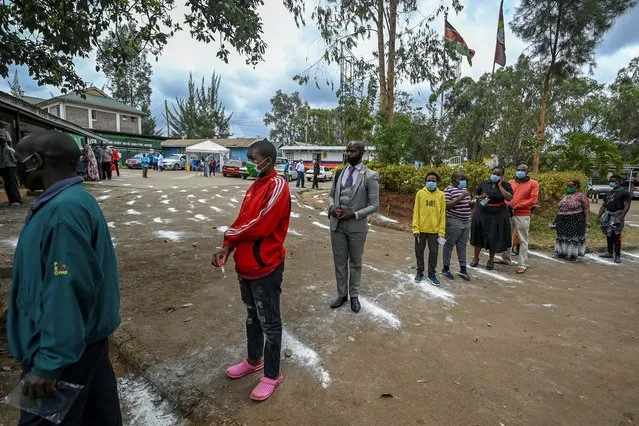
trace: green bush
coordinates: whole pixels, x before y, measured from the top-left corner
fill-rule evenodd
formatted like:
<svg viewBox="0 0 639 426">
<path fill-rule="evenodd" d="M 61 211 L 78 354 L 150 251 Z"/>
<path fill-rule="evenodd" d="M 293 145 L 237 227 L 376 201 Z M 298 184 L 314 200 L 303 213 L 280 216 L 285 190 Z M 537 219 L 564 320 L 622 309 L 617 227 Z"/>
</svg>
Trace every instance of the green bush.
<svg viewBox="0 0 639 426">
<path fill-rule="evenodd" d="M 451 184 L 451 175 L 457 171 L 463 171 L 467 177 L 469 190 L 473 191 L 483 181 L 489 179 L 492 170 L 480 163 L 466 163 L 460 167 L 456 167 L 444 165 L 436 166 L 427 166 L 416 168 L 412 165 L 388 164 L 376 162 L 371 162 L 366 165 L 371 169 L 377 171 L 380 176 L 380 182 L 384 189 L 392 192 L 407 193 L 414 193 L 424 187 L 427 174 L 432 171 L 438 173 L 441 179 L 439 187 L 442 189 Z M 548 204 L 557 202 L 565 193 L 566 182 L 570 179 L 579 179 L 582 184 L 581 191 L 585 192 L 586 176 L 581 172 L 568 171 L 564 172 L 546 172 L 530 176 L 539 182 L 540 188 L 540 203 Z M 505 176 L 509 180 L 514 178 L 515 168 L 508 168 Z"/>
</svg>

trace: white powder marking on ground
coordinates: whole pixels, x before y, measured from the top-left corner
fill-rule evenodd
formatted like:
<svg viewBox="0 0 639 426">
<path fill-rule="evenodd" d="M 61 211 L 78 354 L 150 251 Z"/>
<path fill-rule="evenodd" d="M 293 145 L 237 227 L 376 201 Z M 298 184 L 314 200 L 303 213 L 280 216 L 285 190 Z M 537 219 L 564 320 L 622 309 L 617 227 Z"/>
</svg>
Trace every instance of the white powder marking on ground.
<svg viewBox="0 0 639 426">
<path fill-rule="evenodd" d="M 639 254 L 629 253 L 631 252 L 622 251 L 622 253 L 623 255 L 638 259 L 639 259 Z"/>
<path fill-rule="evenodd" d="M 113 228 L 111 229 L 115 228 L 115 223 L 113 222 L 109 222 L 107 223 L 108 227 L 109 228 Z"/>
<path fill-rule="evenodd" d="M 18 238 L 12 238 L 8 239 L 5 239 L 1 240 L 2 244 L 3 244 L 10 247 L 14 249 L 17 247 L 18 242 Z"/>
<path fill-rule="evenodd" d="M 129 201 L 125 204 L 130 205 L 131 205 L 135 204 L 136 200 L 132 200 L 130 201 Z"/>
<path fill-rule="evenodd" d="M 361 265 L 364 267 L 372 270 L 379 273 L 387 273 L 387 272 L 375 267 L 371 265 L 365 264 Z"/>
<path fill-rule="evenodd" d="M 117 245 L 115 241 L 116 241 L 116 238 L 115 237 L 111 237 L 112 245 L 115 247 Z"/>
<path fill-rule="evenodd" d="M 170 200 L 166 199 L 168 200 L 161 200 L 160 203 L 163 204 L 168 205 L 170 202 Z"/>
<path fill-rule="evenodd" d="M 133 194 L 135 194 L 139 191 L 135 190 L 128 193 L 132 195 Z"/>
<path fill-rule="evenodd" d="M 427 281 L 423 281 L 419 283 L 414 281 L 414 277 L 410 274 L 399 271 L 396 271 L 394 275 L 399 281 L 406 285 L 409 284 L 415 286 L 420 289 L 423 293 L 433 298 L 441 299 L 445 301 L 450 303 L 455 304 L 455 298 L 453 294 L 441 288 L 434 286 Z"/>
<path fill-rule="evenodd" d="M 147 208 L 151 208 L 152 207 L 151 204 L 147 204 L 146 207 Z"/>
<path fill-rule="evenodd" d="M 292 354 L 290 359 L 302 367 L 310 371 L 311 374 L 319 380 L 323 388 L 328 388 L 331 383 L 331 379 L 327 370 L 323 367 L 322 360 L 314 350 L 300 342 L 294 335 L 284 328 L 282 335 L 282 347 L 291 350 Z"/>
<path fill-rule="evenodd" d="M 215 206 L 210 206 L 210 208 L 216 212 L 221 213 L 222 213 L 225 211 Z"/>
<path fill-rule="evenodd" d="M 208 189 L 201 189 L 201 192 L 208 192 Z"/>
<path fill-rule="evenodd" d="M 124 184 L 121 186 L 128 187 L 132 185 L 133 184 L 127 183 L 125 184 Z"/>
<path fill-rule="evenodd" d="M 167 239 L 173 241 L 178 241 L 182 239 L 185 234 L 184 232 L 172 231 L 163 230 L 159 230 L 154 232 L 158 237 Z"/>
<path fill-rule="evenodd" d="M 553 304 L 549 304 L 549 303 L 548 304 L 544 304 L 541 306 L 548 308 L 552 308 L 557 306 Z"/>
<path fill-rule="evenodd" d="M 198 220 L 203 221 L 208 219 L 208 217 L 201 214 L 198 214 L 193 217 Z"/>
<path fill-rule="evenodd" d="M 144 426 L 148 425 L 161 426 L 172 426 L 184 423 L 172 412 L 172 407 L 159 396 L 147 381 L 138 377 L 129 376 L 118 379 L 118 388 L 124 413 L 124 423 L 131 426 Z"/>
<path fill-rule="evenodd" d="M 168 198 L 168 196 L 169 195 L 165 194 L 160 197 L 162 198 Z"/>
<path fill-rule="evenodd" d="M 450 323 L 454 322 L 454 320 L 452 316 L 453 315 L 447 315 L 445 319 L 446 322 L 452 322 Z"/>
<path fill-rule="evenodd" d="M 178 189 L 180 187 L 176 186 L 173 186 L 170 188 L 174 189 Z"/>
<path fill-rule="evenodd" d="M 192 214 L 194 212 L 191 210 L 187 210 L 186 213 Z"/>
<path fill-rule="evenodd" d="M 639 224 L 631 223 L 629 223 L 627 224 L 631 227 L 639 228 Z"/>
<path fill-rule="evenodd" d="M 154 188 L 154 186 L 153 185 L 149 185 L 146 187 L 150 188 Z"/>
<path fill-rule="evenodd" d="M 387 311 L 365 297 L 360 295 L 359 300 L 362 308 L 362 312 L 366 315 L 371 317 L 375 321 L 383 325 L 388 326 L 395 329 L 399 329 L 401 326 L 401 321 L 393 314 Z"/>
<path fill-rule="evenodd" d="M 128 222 L 124 222 L 123 225 L 131 226 L 134 225 L 142 225 L 142 223 L 138 221 L 130 221 Z"/>
<path fill-rule="evenodd" d="M 293 212 L 291 211 L 290 217 L 295 218 L 299 218 L 300 216 L 300 214 L 299 213 Z"/>
<path fill-rule="evenodd" d="M 223 192 L 229 192 L 229 190 L 227 189 L 222 189 Z"/>
<path fill-rule="evenodd" d="M 370 229 L 369 227 L 369 232 L 374 233 L 378 232 L 377 231 L 373 229 Z"/>
<path fill-rule="evenodd" d="M 326 217 L 328 216 L 328 212 L 326 211 L 321 211 L 320 214 L 320 216 L 326 216 Z"/>
<path fill-rule="evenodd" d="M 521 281 L 516 279 L 511 278 L 507 276 L 497 272 L 485 270 L 484 268 L 480 266 L 480 267 L 469 269 L 472 271 L 478 272 L 482 274 L 486 275 L 498 280 L 506 282 L 519 283 L 521 283 Z"/>
<path fill-rule="evenodd" d="M 105 196 L 100 196 L 95 198 L 99 201 L 103 201 L 108 199 L 109 197 L 110 199 L 110 195 L 103 195 Z"/>
<path fill-rule="evenodd" d="M 384 216 L 380 214 L 375 215 L 381 220 L 387 222 L 394 223 L 398 223 L 398 221 L 394 219 Z"/>
<path fill-rule="evenodd" d="M 304 204 L 300 205 L 304 208 L 311 210 L 316 210 L 312 207 L 307 205 L 302 205 Z"/>
<path fill-rule="evenodd" d="M 186 193 L 188 191 L 183 189 L 178 192 L 182 193 Z"/>
<path fill-rule="evenodd" d="M 330 227 L 324 224 L 320 223 L 316 221 L 315 220 L 312 224 L 320 228 L 328 230 L 330 229 Z"/>
<path fill-rule="evenodd" d="M 101 192 L 105 193 L 109 193 L 113 190 L 112 189 L 108 189 Z"/>
<path fill-rule="evenodd" d="M 235 186 L 236 189 L 241 189 L 241 187 L 239 186 Z"/>
<path fill-rule="evenodd" d="M 617 266 L 618 264 L 604 258 L 600 258 L 599 255 L 593 254 L 586 254 L 585 257 L 587 259 L 594 261 L 594 262 L 608 265 L 612 265 Z"/>
<path fill-rule="evenodd" d="M 153 191 L 156 193 L 163 193 L 163 190 L 155 190 L 157 191 Z"/>
<path fill-rule="evenodd" d="M 193 194 L 189 194 L 188 196 L 187 194 L 187 198 L 195 198 L 197 197 Z"/>
<path fill-rule="evenodd" d="M 199 199 L 196 201 L 202 204 L 207 204 L 208 202 L 208 200 L 204 199 Z"/>
<path fill-rule="evenodd" d="M 232 199 L 231 197 L 230 202 L 235 203 L 239 203 L 239 201 L 237 199 L 233 198 Z"/>
<path fill-rule="evenodd" d="M 141 213 L 135 210 L 131 209 L 130 209 L 126 211 L 126 214 L 131 215 L 141 215 Z"/>
<path fill-rule="evenodd" d="M 138 195 L 137 194 L 136 199 L 141 199 L 144 197 L 142 195 Z"/>
<path fill-rule="evenodd" d="M 174 208 L 170 207 L 172 208 L 168 208 L 168 211 L 172 213 L 174 213 L 178 212 L 178 210 Z"/>
<path fill-rule="evenodd" d="M 225 198 L 219 194 L 215 194 L 215 197 L 223 199 Z"/>
<path fill-rule="evenodd" d="M 231 203 L 227 203 L 228 206 L 232 208 L 236 208 L 237 207 L 236 205 Z"/>
<path fill-rule="evenodd" d="M 288 231 L 289 236 L 290 235 L 296 236 L 300 237 L 304 235 L 294 230 L 290 229 Z"/>
<path fill-rule="evenodd" d="M 314 199 L 320 198 L 319 197 L 323 195 L 319 194 L 317 195 L 316 196 L 315 194 Z"/>
<path fill-rule="evenodd" d="M 557 259 L 556 259 L 551 256 L 538 252 L 529 250 L 529 254 L 530 254 L 537 257 L 559 263 L 565 263 L 561 261 Z"/>
<path fill-rule="evenodd" d="M 298 198 L 296 196 L 292 195 L 290 196 L 291 200 L 295 200 Z"/>
<path fill-rule="evenodd" d="M 162 224 L 163 223 L 170 223 L 173 221 L 170 219 L 163 219 L 159 217 L 155 217 L 157 218 L 154 218 L 153 222 Z"/>
<path fill-rule="evenodd" d="M 174 180 L 178 180 L 187 179 L 195 177 L 195 174 L 188 174 L 188 175 L 175 178 L 171 179 Z"/>
<path fill-rule="evenodd" d="M 218 228 L 217 226 L 217 231 L 222 232 L 222 233 L 226 232 L 229 228 L 228 226 L 219 226 Z"/>
</svg>

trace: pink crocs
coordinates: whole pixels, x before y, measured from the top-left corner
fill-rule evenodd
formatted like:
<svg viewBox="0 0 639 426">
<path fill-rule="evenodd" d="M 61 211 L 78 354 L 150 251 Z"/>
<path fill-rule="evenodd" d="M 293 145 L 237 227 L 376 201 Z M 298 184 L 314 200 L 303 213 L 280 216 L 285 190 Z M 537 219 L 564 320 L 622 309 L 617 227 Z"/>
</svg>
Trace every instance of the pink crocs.
<svg viewBox="0 0 639 426">
<path fill-rule="evenodd" d="M 232 379 L 237 379 L 243 377 L 247 375 L 261 370 L 265 367 L 263 362 L 256 366 L 252 366 L 247 359 L 245 359 L 238 364 L 229 367 L 226 372 L 227 376 Z"/>
<path fill-rule="evenodd" d="M 262 377 L 259 384 L 255 387 L 250 396 L 252 400 L 259 401 L 263 401 L 269 398 L 273 393 L 277 387 L 284 379 L 281 373 L 277 379 L 271 379 L 266 377 Z"/>
</svg>

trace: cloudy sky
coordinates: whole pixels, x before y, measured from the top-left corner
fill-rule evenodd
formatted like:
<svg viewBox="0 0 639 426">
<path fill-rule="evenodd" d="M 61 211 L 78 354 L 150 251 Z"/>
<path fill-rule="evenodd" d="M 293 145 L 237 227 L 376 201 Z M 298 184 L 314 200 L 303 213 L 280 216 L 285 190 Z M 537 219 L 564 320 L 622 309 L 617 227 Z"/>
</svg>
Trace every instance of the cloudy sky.
<svg viewBox="0 0 639 426">
<path fill-rule="evenodd" d="M 291 16 L 278 0 L 267 0 L 259 12 L 263 19 L 264 39 L 268 45 L 265 61 L 254 68 L 245 64 L 243 58 L 236 55 L 226 64 L 216 58 L 216 45 L 208 46 L 191 39 L 187 31 L 172 38 L 157 62 L 152 61 L 154 73 L 152 80 L 153 95 L 151 109 L 160 126 L 164 125 L 163 111 L 164 99 L 172 101 L 185 95 L 189 71 L 198 81 L 204 76 L 208 82 L 213 71 L 222 76 L 220 89 L 222 101 L 228 111 L 234 113 L 230 129 L 234 136 L 268 136 L 268 129 L 263 123 L 264 114 L 270 110 L 270 99 L 278 88 L 288 92 L 299 91 L 312 107 L 329 108 L 336 106 L 336 97 L 329 87 L 321 86 L 318 90 L 314 84 L 299 86 L 292 78 L 317 60 L 324 47 L 311 23 L 305 29 L 297 29 Z M 476 52 L 472 68 L 463 60 L 461 71 L 463 76 L 477 77 L 491 70 L 499 4 L 499 0 L 461 1 L 467 6 L 458 16 L 449 16 L 449 20 Z M 639 56 L 639 5 L 619 19 L 598 48 L 596 54 L 597 67 L 593 70 L 595 79 L 606 83 L 613 80 L 619 68 L 627 65 L 632 58 Z M 509 23 L 519 1 L 505 1 L 506 43 L 508 64 L 512 64 L 527 47 L 510 32 Z M 45 98 L 60 93 L 55 87 L 41 87 L 31 80 L 26 69 L 20 67 L 18 71 L 21 84 L 27 95 Z M 95 61 L 91 59 L 77 61 L 78 73 L 89 83 L 101 88 L 106 82 L 104 75 L 95 71 Z M 428 83 L 411 87 L 403 83 L 402 88 L 414 94 L 417 105 L 425 104 L 429 90 Z M 422 0 L 422 10 L 426 13 L 433 9 L 434 0 Z M 339 68 L 335 65 L 326 71 L 337 78 Z M 8 81 L 0 81 L 0 90 L 8 91 Z M 184 9 L 178 8 L 175 12 L 176 17 L 182 16 Z M 363 48 L 362 53 L 367 58 L 372 57 Z M 435 24 L 443 26 L 443 17 Z"/>
</svg>

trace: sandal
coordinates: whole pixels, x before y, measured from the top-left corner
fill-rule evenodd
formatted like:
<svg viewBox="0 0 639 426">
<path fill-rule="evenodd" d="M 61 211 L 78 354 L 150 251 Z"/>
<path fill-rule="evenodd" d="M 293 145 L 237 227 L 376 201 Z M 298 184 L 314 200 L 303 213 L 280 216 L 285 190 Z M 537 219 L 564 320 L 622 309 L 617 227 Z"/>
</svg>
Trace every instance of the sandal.
<svg viewBox="0 0 639 426">
<path fill-rule="evenodd" d="M 261 370 L 265 367 L 263 362 L 256 366 L 250 364 L 246 358 L 243 361 L 239 363 L 229 367 L 226 372 L 227 376 L 232 379 L 238 379 L 247 375 Z"/>
<path fill-rule="evenodd" d="M 272 395 L 279 384 L 283 381 L 283 377 L 281 372 L 277 379 L 271 379 L 265 376 L 260 379 L 260 383 L 255 387 L 250 396 L 252 400 L 259 401 L 263 401 L 267 399 Z"/>
<path fill-rule="evenodd" d="M 477 267 L 479 265 L 479 261 L 478 259 L 474 259 L 470 262 L 469 266 L 472 267 Z"/>
<path fill-rule="evenodd" d="M 492 262 L 487 263 L 486 268 L 488 270 L 494 270 L 494 261 Z"/>
</svg>

